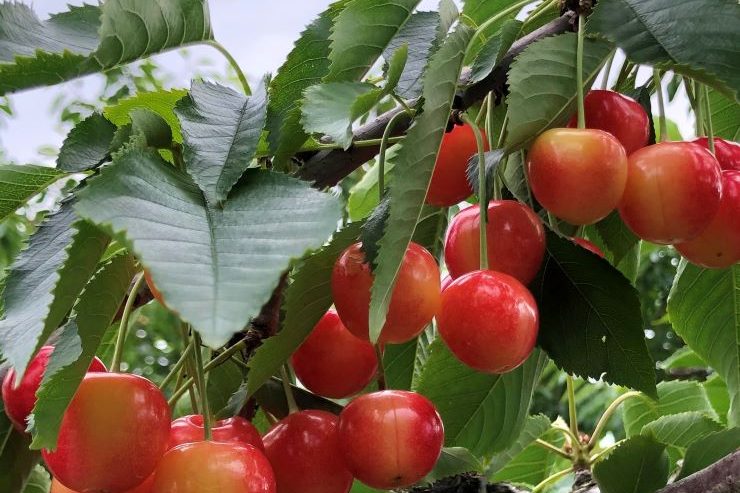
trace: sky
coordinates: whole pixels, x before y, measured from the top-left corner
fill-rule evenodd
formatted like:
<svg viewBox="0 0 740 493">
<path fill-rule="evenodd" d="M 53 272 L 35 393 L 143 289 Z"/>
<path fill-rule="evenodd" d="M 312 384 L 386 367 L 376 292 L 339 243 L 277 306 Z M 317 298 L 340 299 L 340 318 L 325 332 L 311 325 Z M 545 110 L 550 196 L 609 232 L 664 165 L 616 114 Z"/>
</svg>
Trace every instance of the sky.
<svg viewBox="0 0 740 493">
<path fill-rule="evenodd" d="M 284 60 L 303 28 L 330 4 L 330 0 L 210 0 L 211 19 L 214 35 L 233 55 L 252 82 L 256 81 L 266 72 L 275 73 Z M 93 75 L 52 87 L 40 88 L 15 94 L 8 97 L 15 116 L 4 118 L 0 130 L 0 143 L 7 151 L 7 158 L 18 163 L 54 164 L 54 157 L 39 152 L 42 147 L 56 149 L 60 146 L 69 127 L 61 127 L 49 108 L 59 95 L 81 94 L 94 95 L 102 86 L 102 75 Z M 171 87 L 188 87 L 191 79 L 198 70 L 193 64 L 207 58 L 216 64 L 210 69 L 225 72 L 227 65 L 222 56 L 212 48 L 203 46 L 188 47 L 188 58 L 175 51 L 155 56 L 154 60 L 173 76 Z M 680 95 L 667 109 L 667 115 L 677 123 L 685 138 L 693 135 L 693 122 L 688 113 L 688 101 Z M 80 4 L 82 0 L 20 0 L 32 6 L 42 20 L 50 13 L 66 10 L 66 3 Z M 438 0 L 422 0 L 419 10 L 436 10 Z M 638 82 L 649 76 L 647 69 Z"/>
</svg>

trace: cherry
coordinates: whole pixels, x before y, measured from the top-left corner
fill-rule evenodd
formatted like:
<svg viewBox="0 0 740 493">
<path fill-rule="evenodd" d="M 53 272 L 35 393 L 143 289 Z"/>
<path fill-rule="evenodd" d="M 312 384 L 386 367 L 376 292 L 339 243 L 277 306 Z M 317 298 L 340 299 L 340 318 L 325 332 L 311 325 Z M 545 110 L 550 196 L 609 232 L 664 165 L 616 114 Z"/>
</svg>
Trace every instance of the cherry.
<svg viewBox="0 0 740 493">
<path fill-rule="evenodd" d="M 372 487 L 382 489 L 402 488 L 415 483 L 431 472 L 440 455 L 444 440 L 443 424 L 433 404 L 426 398 L 414 392 L 391 390 L 386 390 L 360 396 L 347 405 L 340 415 L 339 438 L 347 467 L 356 478 Z"/>
<path fill-rule="evenodd" d="M 432 319 L 438 310 L 440 299 L 440 275 L 438 267 L 432 255 L 418 244 L 411 243 L 406 251 L 391 298 L 386 321 L 379 340 L 382 343 L 403 343 L 417 336 Z M 368 323 L 370 299 L 370 293 L 373 277 L 359 243 L 355 243 L 346 249 L 335 263 L 332 275 L 331 285 L 335 306 L 342 321 L 349 331 L 361 339 L 369 340 L 369 330 Z"/>
<path fill-rule="evenodd" d="M 359 392 L 367 386 L 377 372 L 378 362 L 374 347 L 366 340 L 360 339 L 347 330 L 335 310 L 331 309 L 321 319 L 308 337 L 292 356 L 292 365 L 299 380 L 312 392 L 330 398 L 344 398 Z"/>
<path fill-rule="evenodd" d="M 692 240 L 675 245 L 676 249 L 687 259 L 693 263 L 704 267 L 715 268 L 724 268 L 729 267 L 740 261 L 740 170 L 727 170 L 722 172 L 722 197 L 718 211 L 706 229 L 697 237 Z"/>
<path fill-rule="evenodd" d="M 157 288 L 153 280 L 149 271 L 145 269 L 144 274 L 146 283 L 152 295 L 160 304 L 165 305 L 163 297 L 161 293 Z"/>
<path fill-rule="evenodd" d="M 200 441 L 180 445 L 168 451 L 162 459 L 155 472 L 152 493 L 276 493 L 276 488 L 274 474 L 266 457 L 254 446 L 231 442 Z"/>
<path fill-rule="evenodd" d="M 509 274 L 526 284 L 534 278 L 539 270 L 545 251 L 545 232 L 540 218 L 527 206 L 512 200 L 491 201 L 488 206 L 488 222 L 486 226 L 488 263 L 491 269 Z M 475 206 L 464 209 L 453 218 L 446 235 L 444 253 L 446 265 L 452 277 L 456 278 L 468 272 L 478 270 L 480 261 L 480 223 L 479 208 Z"/>
<path fill-rule="evenodd" d="M 153 486 L 153 475 L 152 475 L 140 485 L 132 489 L 127 491 L 126 493 L 151 493 Z M 50 493 L 79 493 L 75 491 L 68 488 L 63 485 L 55 478 L 52 481 L 51 486 Z"/>
<path fill-rule="evenodd" d="M 723 170 L 735 170 L 740 171 L 740 144 L 719 138 L 714 138 L 715 150 L 715 156 Z M 709 147 L 707 137 L 701 137 L 693 141 L 693 142 L 702 146 L 708 149 Z"/>
<path fill-rule="evenodd" d="M 264 437 L 266 454 L 274 470 L 279 493 L 347 493 L 351 488 L 353 479 L 352 474 L 346 468 L 340 450 L 338 432 L 338 417 L 327 412 L 315 410 L 307 410 L 291 414 L 276 424 Z"/>
<path fill-rule="evenodd" d="M 135 375 L 115 373 L 89 373 L 83 379 L 75 395 L 64 414 L 60 427 L 56 451 L 43 450 L 42 454 L 47 465 L 54 476 L 67 487 L 80 492 L 95 492 L 118 493 L 126 491 L 143 483 L 154 470 L 167 448 L 170 429 L 170 411 L 165 398 L 159 389 L 147 379 Z"/>
<path fill-rule="evenodd" d="M 477 153 L 477 145 L 474 133 L 471 127 L 467 125 L 456 125 L 452 130 L 444 135 L 435 165 L 426 199 L 427 204 L 443 207 L 447 207 L 457 204 L 471 195 L 473 191 L 467 179 L 467 164 L 470 157 Z M 484 136 L 484 143 L 488 140 Z"/>
<path fill-rule="evenodd" d="M 709 224 L 718 210 L 721 197 L 721 173 L 717 161 L 709 151 L 697 144 L 684 142 L 663 142 L 638 150 L 629 157 L 629 170 L 627 183 L 619 210 L 622 219 L 635 234 L 645 240 L 660 244 L 669 244 L 683 242 L 697 237 Z"/>
<path fill-rule="evenodd" d="M 13 424 L 19 431 L 24 432 L 27 425 L 27 419 L 32 412 L 37 399 L 36 394 L 40 386 L 54 348 L 53 346 L 43 346 L 29 364 L 19 384 L 15 387 L 16 372 L 11 368 L 7 373 L 2 384 L 2 398 L 5 408 L 5 413 Z M 88 372 L 107 372 L 106 368 L 100 359 L 94 358 L 90 365 Z"/>
<path fill-rule="evenodd" d="M 251 445 L 260 450 L 264 450 L 262 439 L 257 429 L 247 419 L 238 416 L 217 421 L 212 425 L 212 440 L 218 442 L 232 442 Z M 178 445 L 205 440 L 205 429 L 202 415 L 187 415 L 174 420 L 171 425 L 168 450 Z"/>
<path fill-rule="evenodd" d="M 528 153 L 526 167 L 530 185 L 533 193 L 542 206 L 560 218 L 574 225 L 592 224 L 606 217 L 618 204 L 622 196 L 627 178 L 627 160 L 625 150 L 614 136 L 601 130 L 557 128 L 546 131 L 535 140 Z"/>
<path fill-rule="evenodd" d="M 637 101 L 620 93 L 608 90 L 591 90 L 584 99 L 586 128 L 602 130 L 616 137 L 623 146 L 628 155 L 644 146 L 648 145 L 650 133 L 650 120 L 645 110 Z M 573 115 L 567 127 L 577 128 L 577 115 Z"/>
<path fill-rule="evenodd" d="M 465 275 L 455 280 L 442 294 L 442 307 L 437 318 L 438 331 L 444 341 L 457 358 L 470 367 L 482 372 L 499 374 L 510 371 L 522 364 L 531 353 L 536 343 L 538 331 L 538 310 L 534 298 L 525 286 L 509 275 L 493 271 L 479 270 Z"/>
<path fill-rule="evenodd" d="M 605 254 L 600 248 L 590 241 L 584 238 L 575 237 L 571 239 L 573 242 L 595 254 L 602 258 L 605 258 Z"/>
</svg>

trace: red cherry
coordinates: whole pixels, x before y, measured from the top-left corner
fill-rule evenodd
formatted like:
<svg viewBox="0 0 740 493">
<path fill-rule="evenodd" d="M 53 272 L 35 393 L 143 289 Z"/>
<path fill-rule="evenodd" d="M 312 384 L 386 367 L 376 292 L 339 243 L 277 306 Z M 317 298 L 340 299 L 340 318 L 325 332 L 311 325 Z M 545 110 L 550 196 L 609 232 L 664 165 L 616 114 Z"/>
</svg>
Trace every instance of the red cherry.
<svg viewBox="0 0 740 493">
<path fill-rule="evenodd" d="M 164 300 L 161 293 L 157 288 L 153 280 L 149 271 L 145 269 L 144 274 L 146 283 L 152 295 L 160 304 L 164 305 Z"/>
<path fill-rule="evenodd" d="M 410 243 L 400 268 L 391 299 L 386 321 L 379 340 L 382 343 L 403 343 L 417 336 L 432 319 L 438 310 L 440 299 L 440 276 L 438 267 L 434 258 L 427 250 L 415 243 Z M 346 249 L 336 262 L 332 274 L 332 290 L 335 306 L 344 325 L 356 336 L 369 341 L 369 330 L 368 323 L 371 287 L 373 278 L 359 243 L 355 243 Z"/>
<path fill-rule="evenodd" d="M 608 90 L 591 90 L 584 99 L 586 128 L 602 130 L 609 133 L 618 139 L 628 155 L 644 146 L 648 145 L 650 133 L 650 120 L 645 110 L 637 101 L 620 93 Z M 569 128 L 577 128 L 577 115 L 574 115 L 568 124 Z"/>
<path fill-rule="evenodd" d="M 624 149 L 617 139 L 607 132 L 591 129 L 566 129 L 560 128 L 546 131 L 535 140 L 528 153 L 526 167 L 530 185 L 533 193 L 542 206 L 560 218 L 574 225 L 592 224 L 606 217 L 618 204 L 622 196 L 627 178 L 627 159 Z"/>
<path fill-rule="evenodd" d="M 675 245 L 676 249 L 691 262 L 698 265 L 711 268 L 724 268 L 729 267 L 740 261 L 740 171 L 727 170 L 722 172 L 722 197 L 718 211 L 706 229 L 697 237 L 692 240 Z"/>
<path fill-rule="evenodd" d="M 132 489 L 127 491 L 126 493 L 151 493 L 153 486 L 153 475 L 152 475 L 140 485 Z M 51 486 L 50 493 L 79 493 L 75 491 L 68 488 L 63 485 L 55 478 L 52 481 Z"/>
<path fill-rule="evenodd" d="M 457 358 L 470 367 L 482 372 L 499 374 L 510 371 L 522 364 L 531 353 L 536 343 L 539 325 L 537 304 L 528 289 L 516 279 L 506 274 L 488 270 L 471 272 L 455 280 L 442 295 L 442 307 L 437 318 L 438 329 L 441 337 Z"/>
<path fill-rule="evenodd" d="M 21 432 L 25 431 L 27 424 L 27 419 L 32 412 L 36 402 L 36 393 L 40 386 L 54 348 L 53 346 L 43 346 L 29 364 L 19 384 L 15 386 L 16 373 L 12 368 L 7 372 L 2 385 L 2 398 L 5 408 L 5 413 L 16 428 Z M 107 372 L 106 366 L 96 356 L 91 363 L 88 372 Z"/>
<path fill-rule="evenodd" d="M 162 393 L 151 381 L 137 375 L 114 373 L 89 373 L 84 378 L 63 417 L 59 433 L 57 448 L 54 452 L 42 451 L 45 462 L 54 476 L 67 487 L 80 492 L 95 492 L 118 493 L 126 491 L 143 483 L 154 470 L 167 448 L 170 428 L 170 410 Z"/>
<path fill-rule="evenodd" d="M 491 201 L 488 206 L 488 222 L 486 228 L 488 261 L 490 269 L 510 274 L 526 285 L 534 278 L 539 270 L 545 251 L 545 232 L 540 218 L 527 206 L 511 200 Z M 475 206 L 462 210 L 452 220 L 446 236 L 444 252 L 445 262 L 452 277 L 456 278 L 466 273 L 479 269 L 480 257 L 480 223 L 479 208 Z"/>
<path fill-rule="evenodd" d="M 605 258 L 605 254 L 600 248 L 590 241 L 579 237 L 575 237 L 571 239 L 573 242 L 595 254 L 602 258 Z"/>
<path fill-rule="evenodd" d="M 339 444 L 338 429 L 338 417 L 327 412 L 315 410 L 308 410 L 291 414 L 276 424 L 264 437 L 266 453 L 275 473 L 279 493 L 347 493 L 352 485 L 353 477 L 344 464 Z"/>
<path fill-rule="evenodd" d="M 428 399 L 414 392 L 388 390 L 360 396 L 345 407 L 340 416 L 339 437 L 347 467 L 357 479 L 374 488 L 385 489 L 401 488 L 414 484 L 428 474 L 434 467 L 440 455 L 444 439 L 443 423 L 434 406 Z"/>
<path fill-rule="evenodd" d="M 443 207 L 447 207 L 457 204 L 471 195 L 473 191 L 467 180 L 467 163 L 470 157 L 477 153 L 477 145 L 474 133 L 471 127 L 467 125 L 458 125 L 444 135 L 437 158 L 426 199 L 427 204 Z M 484 142 L 488 141 L 484 135 Z"/>
<path fill-rule="evenodd" d="M 274 474 L 266 457 L 254 446 L 231 442 L 201 441 L 179 445 L 167 452 L 156 469 L 152 493 L 276 493 L 276 488 Z"/>
<path fill-rule="evenodd" d="M 629 156 L 629 170 L 627 184 L 619 209 L 622 220 L 638 237 L 659 244 L 669 244 L 683 242 L 697 237 L 709 224 L 718 210 L 721 196 L 721 172 L 716 159 L 707 150 L 696 144 L 683 142 L 664 142 L 641 149 Z"/>
<path fill-rule="evenodd" d="M 723 170 L 735 170 L 740 171 L 740 144 L 719 138 L 714 138 L 715 148 L 715 156 L 720 165 Z M 701 137 L 693 141 L 693 142 L 702 146 L 708 149 L 709 147 L 707 137 Z"/>
<path fill-rule="evenodd" d="M 331 309 L 321 318 L 308 337 L 292 356 L 292 365 L 299 380 L 312 392 L 330 398 L 344 398 L 357 393 L 366 387 L 376 374 L 378 365 L 377 357 L 373 346 L 367 341 L 354 336 L 344 325 L 335 310 Z"/>
<path fill-rule="evenodd" d="M 238 416 L 217 421 L 212 425 L 212 440 L 218 442 L 233 442 L 254 446 L 260 450 L 264 450 L 262 439 L 257 429 L 247 419 Z M 171 425 L 168 450 L 182 444 L 203 441 L 205 437 L 205 433 L 202 415 L 189 415 L 174 420 Z"/>
</svg>

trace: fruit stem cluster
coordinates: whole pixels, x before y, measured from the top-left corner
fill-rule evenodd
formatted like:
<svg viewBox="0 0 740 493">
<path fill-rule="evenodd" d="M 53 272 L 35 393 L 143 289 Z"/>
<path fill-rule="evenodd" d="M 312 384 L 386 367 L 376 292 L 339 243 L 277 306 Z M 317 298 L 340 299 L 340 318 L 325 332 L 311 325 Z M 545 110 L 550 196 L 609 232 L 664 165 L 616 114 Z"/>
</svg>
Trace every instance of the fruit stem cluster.
<svg viewBox="0 0 740 493">
<path fill-rule="evenodd" d="M 128 329 L 130 316 L 138 293 L 144 281 L 144 274 L 140 271 L 131 289 L 123 311 L 119 327 L 112 360 L 111 365 L 111 372 L 118 373 L 120 369 L 125 341 Z"/>
</svg>

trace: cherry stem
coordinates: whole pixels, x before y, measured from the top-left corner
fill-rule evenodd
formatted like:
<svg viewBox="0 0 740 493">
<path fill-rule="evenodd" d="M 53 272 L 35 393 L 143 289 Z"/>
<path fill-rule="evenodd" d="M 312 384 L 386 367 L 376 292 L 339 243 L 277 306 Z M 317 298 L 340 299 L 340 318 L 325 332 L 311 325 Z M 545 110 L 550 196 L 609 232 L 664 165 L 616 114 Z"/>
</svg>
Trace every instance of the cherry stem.
<svg viewBox="0 0 740 493">
<path fill-rule="evenodd" d="M 487 139 L 488 139 L 489 149 L 493 149 L 494 147 L 493 125 L 494 121 L 494 110 L 493 106 L 494 100 L 494 96 L 493 92 L 489 92 L 487 102 L 487 117 L 485 126 Z M 505 128 L 506 121 L 505 119 L 503 128 Z"/>
<path fill-rule="evenodd" d="M 601 90 L 608 90 L 610 72 L 611 72 L 614 60 L 616 55 L 616 51 L 613 51 L 608 60 L 604 70 L 604 74 L 603 79 L 601 83 Z"/>
<path fill-rule="evenodd" d="M 706 127 L 708 140 L 708 146 L 711 153 L 715 154 L 714 130 L 713 126 L 711 108 L 711 104 L 709 96 L 709 90 L 707 86 L 704 86 L 703 91 L 704 100 L 706 112 L 704 118 L 706 123 Z"/>
<path fill-rule="evenodd" d="M 576 403 L 574 386 L 574 382 L 572 376 L 568 375 L 566 377 L 566 382 L 569 416 L 569 423 L 571 432 L 577 440 L 573 445 L 574 450 L 578 450 L 580 447 L 580 443 L 578 440 L 579 434 L 577 418 Z"/>
<path fill-rule="evenodd" d="M 186 347 L 182 354 L 178 360 L 172 367 L 170 371 L 167 375 L 162 381 L 159 386 L 160 390 L 166 388 L 173 379 L 179 378 L 182 372 L 182 370 L 187 360 L 194 349 L 194 344 L 192 340 Z"/>
<path fill-rule="evenodd" d="M 584 16 L 579 14 L 578 19 L 577 50 L 576 57 L 577 94 L 578 112 L 577 122 L 578 121 L 578 129 L 582 129 L 586 128 L 585 116 L 584 95 L 583 66 L 584 38 Z"/>
<path fill-rule="evenodd" d="M 242 86 L 245 95 L 249 96 L 252 94 L 250 86 L 245 75 L 236 60 L 226 48 L 220 43 L 214 40 L 207 40 L 202 43 L 212 47 L 219 51 L 226 59 L 234 70 Z"/>
<path fill-rule="evenodd" d="M 531 493 L 539 493 L 545 490 L 546 487 L 555 482 L 563 478 L 572 472 L 573 472 L 573 468 L 569 468 L 556 473 L 555 473 L 542 481 L 538 484 L 532 489 Z"/>
<path fill-rule="evenodd" d="M 116 373 L 120 372 L 120 368 L 123 354 L 123 350 L 129 325 L 129 321 L 136 299 L 138 293 L 144 281 L 144 273 L 140 272 L 132 287 L 125 305 L 120 322 L 111 365 L 111 372 Z"/>
<path fill-rule="evenodd" d="M 385 188 L 385 164 L 387 147 L 393 129 L 395 125 L 400 119 L 406 115 L 404 112 L 398 112 L 391 118 L 385 128 L 381 139 L 378 160 L 378 177 L 377 175 L 378 184 L 379 202 L 382 201 Z"/>
<path fill-rule="evenodd" d="M 376 355 L 378 361 L 377 380 L 378 390 L 386 390 L 386 384 L 384 367 L 383 360 L 383 351 L 380 344 L 377 344 L 374 346 Z"/>
<path fill-rule="evenodd" d="M 477 115 L 475 121 L 476 126 L 480 126 L 484 118 L 486 118 L 490 109 L 488 105 L 489 100 L 491 95 L 490 91 L 485 97 L 481 104 L 480 110 Z M 488 132 L 488 119 L 486 119 L 485 124 L 486 132 Z"/>
<path fill-rule="evenodd" d="M 194 368 L 194 356 L 192 352 L 187 359 L 185 365 L 187 376 L 186 385 L 182 386 L 176 385 L 176 390 L 168 402 L 171 408 L 183 394 L 187 391 L 189 396 L 191 407 L 194 413 L 199 414 L 199 405 L 193 387 L 195 371 Z M 185 323 L 180 323 L 180 328 L 184 351 L 192 341 L 188 327 Z"/>
<path fill-rule="evenodd" d="M 658 101 L 659 113 L 659 118 L 660 142 L 668 142 L 668 136 L 667 125 L 665 113 L 665 104 L 664 100 L 660 74 L 658 69 L 656 67 L 653 71 L 653 76 L 656 93 Z"/>
<path fill-rule="evenodd" d="M 205 376 L 205 371 L 202 357 L 201 340 L 197 331 L 192 331 L 193 342 L 195 346 L 194 351 L 195 368 L 198 392 L 201 404 L 201 412 L 203 416 L 204 430 L 204 439 L 207 441 L 212 439 L 211 422 L 211 413 L 208 400 Z"/>
<path fill-rule="evenodd" d="M 480 269 L 484 270 L 488 269 L 487 243 L 487 207 L 488 203 L 487 196 L 487 186 L 484 144 L 482 134 L 480 130 L 470 118 L 467 114 L 463 114 L 462 119 L 472 130 L 474 134 L 477 146 L 478 156 L 478 190 L 480 226 L 479 242 L 480 244 Z"/>
<path fill-rule="evenodd" d="M 544 440 L 540 439 L 536 439 L 535 443 L 539 446 L 566 459 L 570 460 L 572 459 L 571 455 L 566 452 L 560 448 Z"/>
<path fill-rule="evenodd" d="M 415 113 L 415 110 L 410 107 L 409 106 L 402 98 L 393 92 L 390 95 L 404 110 L 408 115 L 408 116 L 413 117 Z"/>
<path fill-rule="evenodd" d="M 299 408 L 296 402 L 291 386 L 291 380 L 289 376 L 288 370 L 287 363 L 281 367 L 280 371 L 282 384 L 285 395 L 289 413 L 290 415 L 299 411 Z"/>
<path fill-rule="evenodd" d="M 635 391 L 631 391 L 623 394 L 616 398 L 608 407 L 599 419 L 592 435 L 589 440 L 588 446 L 588 450 L 592 450 L 598 442 L 599 437 L 608 423 L 609 420 L 623 402 L 633 397 L 641 395 L 640 393 Z"/>
</svg>

